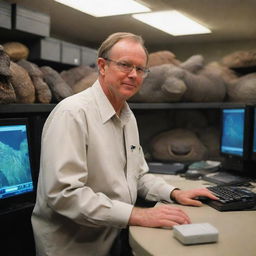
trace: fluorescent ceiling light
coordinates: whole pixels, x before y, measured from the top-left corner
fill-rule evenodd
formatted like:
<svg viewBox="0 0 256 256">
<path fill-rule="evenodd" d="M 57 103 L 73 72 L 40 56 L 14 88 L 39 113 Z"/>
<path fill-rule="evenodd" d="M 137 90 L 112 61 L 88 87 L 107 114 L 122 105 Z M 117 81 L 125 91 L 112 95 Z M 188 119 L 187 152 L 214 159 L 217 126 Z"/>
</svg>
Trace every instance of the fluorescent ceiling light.
<svg viewBox="0 0 256 256">
<path fill-rule="evenodd" d="M 133 0 L 55 0 L 55 1 L 73 8 L 86 13 L 93 16 L 98 17 L 110 16 L 117 15 L 133 13 L 147 12 L 151 10 L 145 6 L 140 4 L 137 2 Z"/>
<path fill-rule="evenodd" d="M 166 11 L 154 12 L 142 14 L 136 14 L 132 15 L 135 19 L 139 20 L 147 24 L 165 32 L 172 35 L 177 36 L 184 35 L 199 34 L 212 33 L 209 29 L 190 19 L 177 11 L 172 10 L 174 11 Z"/>
</svg>

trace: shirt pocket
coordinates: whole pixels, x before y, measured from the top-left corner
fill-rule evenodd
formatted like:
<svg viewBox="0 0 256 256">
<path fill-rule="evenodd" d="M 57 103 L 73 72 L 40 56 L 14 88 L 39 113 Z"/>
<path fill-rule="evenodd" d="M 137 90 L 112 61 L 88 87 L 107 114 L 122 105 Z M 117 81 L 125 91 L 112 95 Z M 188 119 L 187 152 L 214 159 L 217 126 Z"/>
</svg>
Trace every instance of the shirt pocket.
<svg viewBox="0 0 256 256">
<path fill-rule="evenodd" d="M 139 176 L 139 172 L 141 167 L 141 165 L 143 162 L 143 154 L 142 149 L 140 145 L 131 145 L 128 154 L 128 161 L 127 165 L 130 171 L 131 171 L 138 176 L 137 177 Z"/>
</svg>

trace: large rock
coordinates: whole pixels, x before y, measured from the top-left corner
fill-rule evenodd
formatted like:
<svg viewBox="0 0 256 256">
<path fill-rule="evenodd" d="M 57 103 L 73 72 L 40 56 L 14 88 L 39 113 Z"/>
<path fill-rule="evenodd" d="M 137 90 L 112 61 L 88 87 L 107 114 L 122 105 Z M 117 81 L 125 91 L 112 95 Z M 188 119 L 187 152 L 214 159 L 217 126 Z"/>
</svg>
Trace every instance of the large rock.
<svg viewBox="0 0 256 256">
<path fill-rule="evenodd" d="M 228 101 L 234 102 L 249 103 L 256 103 L 256 73 L 252 73 L 239 77 L 241 78 L 234 79 L 228 86 L 227 94 L 228 96 Z"/>
<path fill-rule="evenodd" d="M 11 68 L 11 77 L 10 81 L 15 91 L 16 97 L 16 102 L 19 103 L 34 103 L 35 101 L 35 89 L 30 77 L 27 71 L 23 68 L 17 64 L 11 61 L 10 70 Z"/>
<path fill-rule="evenodd" d="M 223 57 L 221 61 L 223 65 L 224 65 L 230 68 L 243 68 L 247 67 L 256 66 L 256 50 L 250 50 L 246 51 L 237 51 L 227 55 Z"/>
<path fill-rule="evenodd" d="M 58 102 L 67 97 L 72 95 L 73 93 L 72 89 L 70 87 L 63 79 L 58 72 L 53 69 L 52 68 L 47 66 L 44 66 L 40 68 L 43 74 L 43 78 L 44 80 L 48 85 L 52 93 L 53 98 L 52 98 L 54 102 Z"/>
<path fill-rule="evenodd" d="M 82 91 L 92 86 L 97 79 L 98 77 L 98 72 L 94 71 L 95 72 L 91 73 L 85 77 L 83 78 L 72 86 L 74 94 L 75 93 L 77 93 Z"/>
<path fill-rule="evenodd" d="M 95 69 L 92 68 L 88 66 L 77 66 L 79 67 L 75 67 L 68 70 L 62 71 L 60 74 L 61 76 L 64 80 L 71 88 L 82 79 L 95 72 Z"/>
<path fill-rule="evenodd" d="M 3 45 L 4 49 L 9 56 L 11 60 L 15 62 L 20 60 L 23 59 L 27 59 L 27 58 L 29 54 L 29 50 L 27 46 L 19 42 L 8 42 L 4 44 Z"/>
<path fill-rule="evenodd" d="M 43 74 L 42 72 L 37 65 L 28 61 L 24 59 L 23 59 L 16 63 L 19 65 L 23 67 L 28 73 L 32 81 L 35 88 L 36 102 L 43 103 L 50 103 L 52 98 L 51 90 L 50 90 L 48 86 L 43 80 Z"/>
<path fill-rule="evenodd" d="M 12 103 L 16 101 L 16 97 L 15 92 L 12 85 L 10 80 L 11 80 L 10 60 L 9 56 L 7 54 L 4 50 L 3 46 L 1 44 L 0 46 L 0 104 L 3 104 Z"/>
<path fill-rule="evenodd" d="M 160 51 L 154 52 L 149 54 L 148 65 L 148 67 L 158 66 L 159 65 L 166 64 L 170 64 L 179 65 L 180 63 L 180 61 L 176 59 L 176 58 L 175 54 L 169 51 L 165 50 L 166 51 Z"/>
<path fill-rule="evenodd" d="M 187 72 L 185 72 L 183 79 L 187 87 L 187 89 L 183 95 L 182 100 L 186 102 L 221 102 L 225 100 L 226 94 L 226 89 L 227 85 L 225 80 L 223 76 L 223 70 L 220 66 L 210 63 L 203 68 L 195 74 Z"/>
<path fill-rule="evenodd" d="M 154 137 L 151 143 L 151 152 L 154 159 L 162 161 L 187 162 L 199 161 L 206 158 L 207 154 L 207 148 L 203 144 L 195 133 L 189 130 L 185 129 L 173 129 L 167 132 L 163 132 Z"/>
<path fill-rule="evenodd" d="M 145 79 L 139 91 L 134 96 L 129 99 L 130 102 L 141 102 L 150 103 L 173 102 L 180 102 L 184 94 L 187 89 L 186 85 L 183 80 L 176 78 L 173 73 L 178 74 L 179 71 L 182 76 L 183 71 L 171 64 L 162 64 L 164 65 L 157 66 L 150 68 L 150 73 Z"/>
<path fill-rule="evenodd" d="M 171 64 L 164 64 L 150 68 L 150 72 L 144 81 L 141 88 L 137 94 L 130 99 L 131 102 L 176 102 L 182 101 L 189 102 L 219 102 L 223 101 L 226 95 L 226 82 L 223 76 L 223 69 L 219 65 L 209 64 L 205 66 L 203 65 L 204 59 L 200 54 L 192 56 L 186 61 L 178 66 Z"/>
</svg>

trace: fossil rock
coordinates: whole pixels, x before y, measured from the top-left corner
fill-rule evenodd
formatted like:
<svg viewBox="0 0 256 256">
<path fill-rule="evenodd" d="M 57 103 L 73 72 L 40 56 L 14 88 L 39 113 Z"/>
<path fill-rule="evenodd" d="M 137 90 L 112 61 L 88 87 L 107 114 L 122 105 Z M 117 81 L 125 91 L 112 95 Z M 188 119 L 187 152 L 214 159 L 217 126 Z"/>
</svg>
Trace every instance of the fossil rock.
<svg viewBox="0 0 256 256">
<path fill-rule="evenodd" d="M 221 61 L 223 65 L 224 65 L 231 68 L 240 68 L 247 67 L 256 66 L 256 50 L 251 50 L 247 51 L 237 51 L 227 55 L 223 57 Z"/>
<path fill-rule="evenodd" d="M 227 93 L 228 97 L 228 101 L 234 102 L 251 103 L 256 103 L 256 73 L 253 73 L 245 75 L 233 80 L 228 86 Z"/>
<path fill-rule="evenodd" d="M 87 76 L 82 79 L 75 84 L 73 85 L 73 89 L 74 93 L 77 93 L 86 89 L 92 86 L 95 81 L 97 80 L 98 76 L 98 72 L 94 71 L 95 72 L 91 73 Z"/>
<path fill-rule="evenodd" d="M 0 45 L 0 104 L 3 104 L 12 103 L 16 101 L 16 97 L 15 92 L 12 85 L 10 81 L 11 76 L 10 63 L 10 59 L 6 52 L 5 53 L 4 49 L 2 45 Z"/>
<path fill-rule="evenodd" d="M 19 42 L 8 42 L 4 44 L 3 45 L 4 49 L 9 56 L 11 60 L 15 62 L 20 60 L 23 59 L 27 59 L 27 58 L 29 54 L 29 50 L 27 46 Z"/>
<path fill-rule="evenodd" d="M 88 66 L 77 66 L 79 67 L 75 67 L 68 70 L 62 71 L 60 74 L 61 76 L 64 80 L 71 88 L 82 79 L 85 77 L 86 77 L 92 73 L 94 73 L 96 70 Z"/>
<path fill-rule="evenodd" d="M 223 101 L 226 95 L 226 82 L 223 76 L 223 69 L 216 65 L 211 64 L 204 66 L 203 61 L 203 57 L 200 55 L 193 55 L 185 62 L 180 64 L 179 66 L 171 64 L 164 64 L 150 68 L 150 73 L 145 79 L 140 90 L 134 96 L 130 98 L 129 102 L 177 102 L 181 101 L 192 102 L 219 102 Z"/>
<path fill-rule="evenodd" d="M 154 52 L 149 54 L 148 67 L 158 66 L 159 65 L 166 64 L 170 64 L 179 65 L 180 63 L 180 61 L 176 59 L 176 57 L 174 53 L 164 50 L 166 51 L 160 51 Z"/>
<path fill-rule="evenodd" d="M 15 92 L 16 96 L 16 102 L 19 103 L 34 103 L 35 101 L 35 89 L 30 77 L 29 76 L 27 71 L 23 68 L 17 64 L 11 61 L 10 70 L 11 68 L 11 78 L 10 80 Z"/>
<path fill-rule="evenodd" d="M 16 97 L 14 89 L 9 79 L 5 77 L 0 75 L 0 104 L 16 103 Z"/>
<path fill-rule="evenodd" d="M 48 86 L 43 80 L 43 74 L 39 67 L 35 64 L 28 61 L 24 59 L 23 59 L 16 63 L 19 65 L 23 67 L 28 73 L 34 85 L 35 89 L 36 102 L 43 103 L 50 103 L 52 98 L 52 94 L 51 91 Z"/>
<path fill-rule="evenodd" d="M 55 102 L 58 102 L 67 97 L 72 95 L 73 93 L 72 89 L 70 87 L 63 79 L 58 72 L 53 69 L 52 68 L 47 66 L 44 66 L 39 69 L 42 71 L 44 80 L 48 85 L 52 93 L 53 98 L 51 99 Z"/>
<path fill-rule="evenodd" d="M 199 161 L 203 159 L 207 156 L 207 148 L 203 144 L 195 133 L 186 129 L 173 129 L 166 132 L 161 133 L 154 137 L 151 143 L 151 151 L 153 158 L 162 161 L 169 161 L 188 162 Z"/>
</svg>

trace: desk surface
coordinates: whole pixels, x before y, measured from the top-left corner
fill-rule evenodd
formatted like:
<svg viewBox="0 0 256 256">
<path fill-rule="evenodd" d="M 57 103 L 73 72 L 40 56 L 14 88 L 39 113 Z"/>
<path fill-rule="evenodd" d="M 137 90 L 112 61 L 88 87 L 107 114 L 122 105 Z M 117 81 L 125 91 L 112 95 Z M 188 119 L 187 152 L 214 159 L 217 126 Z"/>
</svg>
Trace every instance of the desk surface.
<svg viewBox="0 0 256 256">
<path fill-rule="evenodd" d="M 216 227 L 219 231 L 219 240 L 217 243 L 196 245 L 191 245 L 187 246 L 183 245 L 173 237 L 173 232 L 171 229 L 151 228 L 132 226 L 130 228 L 130 243 L 136 256 L 152 255 L 157 256 L 166 256 L 170 255 L 181 256 L 245 256 L 256 256 L 256 211 L 244 211 L 220 212 L 206 205 L 199 207 L 180 206 L 181 208 L 188 213 L 193 223 L 198 223 L 207 222 Z M 185 180 L 177 176 L 165 175 L 164 178 L 170 183 L 182 189 L 188 189 L 202 187 L 204 187 L 208 184 L 204 181 L 193 181 Z"/>
</svg>

